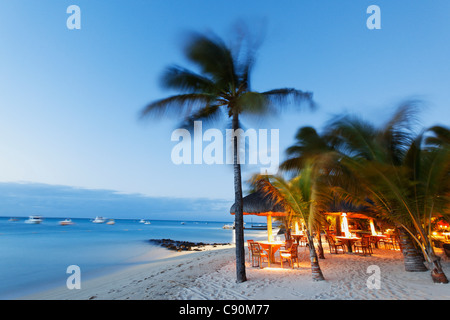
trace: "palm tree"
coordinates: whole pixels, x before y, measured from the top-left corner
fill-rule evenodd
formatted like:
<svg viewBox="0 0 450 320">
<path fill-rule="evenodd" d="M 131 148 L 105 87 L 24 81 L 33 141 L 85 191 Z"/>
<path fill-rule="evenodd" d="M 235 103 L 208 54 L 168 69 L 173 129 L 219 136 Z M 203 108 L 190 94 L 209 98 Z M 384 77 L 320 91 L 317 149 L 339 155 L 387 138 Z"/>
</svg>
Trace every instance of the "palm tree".
<svg viewBox="0 0 450 320">
<path fill-rule="evenodd" d="M 252 179 L 252 183 L 261 191 L 266 194 L 270 195 L 275 202 L 281 204 L 289 214 L 291 220 L 294 215 L 304 220 L 307 226 L 306 230 L 310 255 L 312 278 L 315 281 L 325 280 L 320 267 L 314 244 L 313 234 L 316 224 L 317 213 L 316 206 L 316 192 L 317 188 L 314 186 L 315 182 L 312 175 L 311 165 L 302 171 L 302 174 L 287 181 L 282 176 L 266 175 L 255 175 Z"/>
<path fill-rule="evenodd" d="M 385 126 L 378 128 L 360 119 L 346 116 L 336 121 L 330 125 L 328 134 L 333 136 L 336 148 L 340 149 L 346 156 L 342 161 L 359 180 L 360 184 L 382 213 L 384 217 L 395 223 L 403 234 L 403 239 L 406 233 L 413 239 L 430 266 L 433 281 L 443 283 L 448 282 L 440 264 L 439 258 L 434 252 L 431 236 L 431 217 L 440 214 L 444 214 L 449 202 L 450 183 L 448 179 L 450 172 L 450 152 L 448 146 L 441 146 L 430 148 L 423 148 L 423 133 L 415 134 L 413 130 L 415 107 L 406 103 L 400 107 L 391 119 Z M 405 266 L 408 262 L 405 255 Z"/>
<path fill-rule="evenodd" d="M 162 79 L 162 83 L 166 88 L 177 90 L 181 93 L 149 103 L 142 111 L 143 116 L 171 115 L 175 117 L 182 117 L 182 126 L 188 126 L 195 121 L 206 121 L 215 120 L 225 115 L 231 118 L 231 126 L 235 133 L 241 126 L 239 117 L 247 115 L 262 115 L 275 112 L 280 105 L 296 104 L 307 101 L 312 107 L 312 94 L 291 88 L 282 88 L 262 92 L 252 91 L 250 84 L 250 74 L 254 65 L 257 43 L 249 37 L 241 37 L 238 45 L 232 50 L 219 38 L 213 35 L 205 35 L 193 32 L 184 51 L 187 58 L 200 69 L 198 73 L 179 66 L 171 66 L 165 72 Z M 236 264 L 237 282 L 246 282 L 242 202 L 242 189 L 241 168 L 238 153 L 240 149 L 238 136 L 234 135 L 233 139 L 234 163 L 234 183 L 236 208 L 235 219 L 236 247 Z"/>
<path fill-rule="evenodd" d="M 346 169 L 340 162 L 342 155 L 332 147 L 331 137 L 321 135 L 312 127 L 307 126 L 299 129 L 296 134 L 294 144 L 285 151 L 288 157 L 280 166 L 280 169 L 285 172 L 290 173 L 294 176 L 301 174 L 303 170 L 307 170 L 315 182 L 312 186 L 314 187 L 315 201 L 316 210 L 323 213 L 328 211 L 330 204 L 336 201 L 337 194 L 335 190 L 337 185 L 341 185 L 345 182 L 347 186 L 346 190 L 356 185 L 350 178 L 352 177 Z M 320 234 L 322 228 L 326 222 L 325 216 L 317 214 L 315 226 L 317 230 L 319 258 L 325 259 Z M 343 175 L 346 179 L 341 179 Z"/>
</svg>

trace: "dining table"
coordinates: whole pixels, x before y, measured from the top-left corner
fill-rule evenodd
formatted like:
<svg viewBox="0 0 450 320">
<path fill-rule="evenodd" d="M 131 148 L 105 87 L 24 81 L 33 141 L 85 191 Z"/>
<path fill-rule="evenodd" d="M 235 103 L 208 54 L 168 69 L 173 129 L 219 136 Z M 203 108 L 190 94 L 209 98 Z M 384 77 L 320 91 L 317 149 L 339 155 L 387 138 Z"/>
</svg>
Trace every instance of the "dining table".
<svg viewBox="0 0 450 320">
<path fill-rule="evenodd" d="M 306 243 L 306 235 L 302 233 L 291 233 L 291 237 L 296 241 L 298 245 L 300 245 L 300 241 L 305 241 Z"/>
<path fill-rule="evenodd" d="M 384 239 L 388 237 L 387 235 L 371 235 L 370 238 L 371 236 L 371 240 L 374 244 L 376 249 L 377 247 L 378 249 L 378 242 L 382 239 Z"/>
<path fill-rule="evenodd" d="M 348 252 L 351 253 L 353 252 L 352 247 L 354 242 L 361 240 L 361 238 L 360 237 L 356 237 L 336 236 L 335 238 L 340 240 L 345 244 L 346 244 Z"/>
<path fill-rule="evenodd" d="M 275 254 L 281 247 L 286 245 L 287 244 L 283 241 L 257 241 L 263 250 L 267 252 L 269 257 L 268 261 L 268 265 L 270 268 L 270 263 L 275 263 Z"/>
</svg>

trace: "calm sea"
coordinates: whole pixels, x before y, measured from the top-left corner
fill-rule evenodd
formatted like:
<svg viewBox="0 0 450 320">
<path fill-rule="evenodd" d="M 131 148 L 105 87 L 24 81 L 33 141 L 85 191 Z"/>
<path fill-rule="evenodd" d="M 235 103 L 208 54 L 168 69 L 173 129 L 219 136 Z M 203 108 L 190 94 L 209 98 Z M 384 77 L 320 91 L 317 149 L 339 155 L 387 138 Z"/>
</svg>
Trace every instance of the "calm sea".
<svg viewBox="0 0 450 320">
<path fill-rule="evenodd" d="M 222 228 L 225 222 L 185 221 L 172 221 L 150 220 L 151 224 L 143 224 L 138 220 L 116 219 L 114 225 L 92 223 L 91 219 L 72 219 L 73 225 L 61 226 L 58 222 L 64 219 L 50 218 L 45 218 L 41 224 L 24 224 L 25 218 L 19 218 L 19 221 L 12 222 L 7 218 L 0 218 L 0 299 L 12 299 L 58 286 L 65 285 L 67 278 L 70 274 L 66 273 L 68 265 L 76 265 L 80 267 L 83 280 L 140 262 L 139 257 L 143 255 L 147 257 L 150 250 L 152 259 L 156 260 L 170 254 L 168 250 L 151 244 L 148 239 L 168 239 L 212 243 L 228 243 L 233 241 L 233 230 Z M 251 233 L 260 234 L 261 232 L 248 230 L 245 234 Z"/>
</svg>

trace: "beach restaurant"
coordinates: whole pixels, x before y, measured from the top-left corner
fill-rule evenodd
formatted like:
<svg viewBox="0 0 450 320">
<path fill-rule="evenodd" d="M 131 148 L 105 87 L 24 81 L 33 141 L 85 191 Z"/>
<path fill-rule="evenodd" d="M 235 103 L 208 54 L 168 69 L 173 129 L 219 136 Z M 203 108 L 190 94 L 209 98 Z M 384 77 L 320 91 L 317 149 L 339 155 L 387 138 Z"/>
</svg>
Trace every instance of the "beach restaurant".
<svg viewBox="0 0 450 320">
<path fill-rule="evenodd" d="M 277 204 L 268 196 L 259 191 L 256 191 L 243 198 L 243 214 L 246 215 L 265 216 L 267 220 L 267 241 L 261 241 L 247 240 L 249 253 L 249 257 L 252 261 L 252 265 L 256 267 L 255 262 L 258 262 L 257 266 L 262 267 L 262 263 L 263 259 L 266 259 L 269 267 L 275 262 L 275 253 L 279 250 L 281 266 L 283 268 L 283 260 L 287 260 L 293 266 L 293 261 L 298 261 L 297 244 L 289 246 L 288 247 L 286 242 L 278 239 L 274 239 L 272 227 L 272 217 L 284 217 L 288 215 L 287 213 L 281 205 Z M 233 204 L 229 211 L 234 216 L 236 209 L 236 204 Z M 286 250 L 280 250 L 283 246 Z"/>
<path fill-rule="evenodd" d="M 400 249 L 397 235 L 392 233 L 393 229 L 386 229 L 387 225 L 380 221 L 376 222 L 374 218 L 375 214 L 369 207 L 355 206 L 351 203 L 335 201 L 323 213 L 327 221 L 324 235 L 328 243 L 330 253 L 353 253 L 365 255 L 371 255 L 374 248 L 379 248 L 379 244 L 383 244 L 383 249 Z M 274 238 L 272 227 L 272 217 L 285 217 L 289 215 L 282 205 L 275 203 L 271 198 L 260 191 L 256 191 L 243 198 L 243 215 L 265 216 L 267 220 L 267 240 L 259 241 L 247 240 L 249 252 L 249 259 L 257 258 L 260 266 L 263 259 L 267 259 L 268 265 L 275 262 L 275 254 L 278 250 L 282 266 L 283 258 L 288 259 L 293 267 L 293 260 L 297 259 L 298 263 L 297 248 L 301 245 L 307 245 L 308 241 L 304 233 L 299 226 L 300 221 L 293 221 L 292 232 L 287 231 L 289 239 L 283 241 L 278 237 Z M 230 213 L 234 216 L 236 209 L 236 203 L 230 207 Z"/>
<path fill-rule="evenodd" d="M 372 248 L 378 248 L 379 243 L 383 243 L 385 248 L 399 249 L 399 242 L 397 236 L 392 233 L 393 229 L 387 228 L 382 232 L 377 230 L 381 230 L 380 226 L 376 226 L 374 217 L 375 213 L 369 207 L 363 206 L 356 206 L 349 202 L 341 201 L 332 203 L 324 214 L 328 223 L 325 236 L 330 248 L 330 253 L 338 253 L 340 248 L 343 253 L 352 253 L 355 248 L 358 253 L 369 254 L 373 253 Z"/>
</svg>

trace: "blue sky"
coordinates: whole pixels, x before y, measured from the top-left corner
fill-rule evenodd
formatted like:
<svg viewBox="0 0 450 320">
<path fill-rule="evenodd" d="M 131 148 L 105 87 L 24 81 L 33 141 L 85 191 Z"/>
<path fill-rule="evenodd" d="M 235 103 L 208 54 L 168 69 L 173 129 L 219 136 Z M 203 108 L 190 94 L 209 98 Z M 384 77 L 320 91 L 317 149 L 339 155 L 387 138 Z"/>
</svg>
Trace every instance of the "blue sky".
<svg viewBox="0 0 450 320">
<path fill-rule="evenodd" d="M 125 219 L 177 220 L 233 221 L 233 216 L 226 213 L 229 208 L 229 201 L 224 200 L 197 198 L 150 197 L 137 194 L 122 194 L 110 190 L 77 188 L 64 186 L 34 183 L 0 183 L 0 208 L 1 216 L 16 217 L 31 215 L 40 215 L 46 218 L 51 217 L 65 218 L 79 217 L 92 219 L 97 216 L 102 216 L 106 218 Z M 259 220 L 255 217 L 254 221 Z"/>
<path fill-rule="evenodd" d="M 428 107 L 421 118 L 425 127 L 438 123 L 447 125 L 450 118 L 449 62 L 450 52 L 450 2 L 443 0 L 391 1 L 373 0 L 307 1 L 165 0 L 93 1 L 16 0 L 0 2 L 0 174 L 0 182 L 22 181 L 142 194 L 154 197 L 179 197 L 234 200 L 233 175 L 230 167 L 223 165 L 173 165 L 170 156 L 175 143 L 169 138 L 179 122 L 175 119 L 142 122 L 137 115 L 146 103 L 172 94 L 160 88 L 159 78 L 165 67 L 174 63 L 191 67 L 182 54 L 181 45 L 186 31 L 213 31 L 228 41 L 233 39 L 232 26 L 239 19 L 246 20 L 251 27 L 266 23 L 266 34 L 252 78 L 254 90 L 288 87 L 312 91 L 320 109 L 314 112 L 288 112 L 278 117 L 269 117 L 261 126 L 280 130 L 280 153 L 292 143 L 295 132 L 300 126 L 311 125 L 319 129 L 334 115 L 344 112 L 354 112 L 378 123 L 390 115 L 396 105 L 406 99 L 422 98 Z M 67 6 L 77 4 L 81 10 L 81 30 L 70 30 L 66 28 Z M 381 8 L 381 30 L 368 30 L 366 8 L 374 3 Z M 244 179 L 254 172 L 254 168 L 244 168 Z"/>
</svg>

